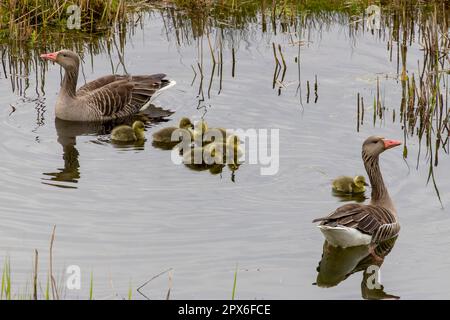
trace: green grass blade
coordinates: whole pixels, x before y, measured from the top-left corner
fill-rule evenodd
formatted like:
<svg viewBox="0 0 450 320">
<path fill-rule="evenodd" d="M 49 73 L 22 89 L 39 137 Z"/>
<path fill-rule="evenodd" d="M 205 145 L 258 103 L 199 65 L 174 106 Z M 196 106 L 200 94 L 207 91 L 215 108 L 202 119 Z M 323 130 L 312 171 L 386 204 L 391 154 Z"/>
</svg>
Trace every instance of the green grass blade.
<svg viewBox="0 0 450 320">
<path fill-rule="evenodd" d="M 50 286 L 50 278 L 51 277 L 47 276 L 46 288 L 45 293 L 45 300 L 49 300 L 50 298 L 50 292 L 49 294 Z"/>
<path fill-rule="evenodd" d="M 232 292 L 232 296 L 231 299 L 234 300 L 235 298 L 236 288 L 237 282 L 237 278 L 238 266 L 236 263 L 236 267 L 234 275 L 234 280 Z"/>
<path fill-rule="evenodd" d="M 93 273 L 91 270 L 90 283 L 89 296 L 89 300 L 93 300 Z"/>
<path fill-rule="evenodd" d="M 132 300 L 132 286 L 131 281 L 130 279 L 128 294 L 128 300 Z"/>
</svg>

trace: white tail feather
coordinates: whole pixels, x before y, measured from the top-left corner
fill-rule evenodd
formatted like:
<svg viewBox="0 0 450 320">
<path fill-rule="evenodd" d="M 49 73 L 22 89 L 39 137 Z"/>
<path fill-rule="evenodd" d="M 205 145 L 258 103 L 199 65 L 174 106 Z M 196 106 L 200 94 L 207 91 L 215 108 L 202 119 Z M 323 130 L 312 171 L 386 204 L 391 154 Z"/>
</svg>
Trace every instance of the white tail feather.
<svg viewBox="0 0 450 320">
<path fill-rule="evenodd" d="M 176 81 L 172 80 L 168 80 L 169 82 L 167 85 L 160 89 L 155 92 L 146 104 L 144 104 L 140 110 L 140 111 L 144 111 L 145 110 L 149 107 L 152 101 L 162 93 L 160 92 L 162 92 L 176 85 Z"/>
<path fill-rule="evenodd" d="M 363 245 L 367 245 L 371 243 L 371 236 L 363 233 L 356 229 L 343 226 L 338 226 L 334 227 L 323 225 L 319 225 L 318 227 L 324 235 L 326 239 L 331 245 L 345 248 L 350 247 Z"/>
</svg>

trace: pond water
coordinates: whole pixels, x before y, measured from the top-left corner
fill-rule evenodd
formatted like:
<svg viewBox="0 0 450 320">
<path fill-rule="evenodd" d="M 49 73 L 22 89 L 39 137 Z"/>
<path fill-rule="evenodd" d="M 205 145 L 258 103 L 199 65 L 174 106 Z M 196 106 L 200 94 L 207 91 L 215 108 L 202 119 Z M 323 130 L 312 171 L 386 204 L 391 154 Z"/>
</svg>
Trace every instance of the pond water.
<svg viewBox="0 0 450 320">
<path fill-rule="evenodd" d="M 392 122 L 392 110 L 399 108 L 402 90 L 395 56 L 391 60 L 385 40 L 368 32 L 350 36 L 347 24 L 336 20 L 325 27 L 308 29 L 300 49 L 289 33 L 262 33 L 258 22 L 249 23 L 244 35 L 238 30 L 224 36 L 222 82 L 216 65 L 211 82 L 212 63 L 207 38 L 177 43 L 174 33 L 168 33 L 162 15 L 154 14 L 145 18 L 142 29 L 138 28 L 128 37 L 123 51 L 124 65 L 130 74 L 165 73 L 178 84 L 153 100 L 156 106 L 176 112 L 164 121 L 148 124 L 145 146 L 119 148 L 108 141 L 109 128 L 80 128 L 55 120 L 54 107 L 60 83 L 60 66 L 48 64 L 43 93 L 35 89 L 36 79 L 31 72 L 26 93 L 12 90 L 10 76 L 0 70 L 0 182 L 0 257 L 10 259 L 14 292 L 24 292 L 30 287 L 34 249 L 39 250 L 39 279 L 44 289 L 49 265 L 49 245 L 52 228 L 57 225 L 53 252 L 53 269 L 58 282 L 68 265 L 79 265 L 82 274 L 80 290 L 63 290 L 67 298 L 88 298 L 92 272 L 94 298 L 125 298 L 131 285 L 134 299 L 144 298 L 133 290 L 165 270 L 172 269 L 170 278 L 166 272 L 141 289 L 150 299 L 164 298 L 170 285 L 172 299 L 230 299 L 237 265 L 236 299 L 361 299 L 362 272 L 353 274 L 335 286 L 325 288 L 315 285 L 324 243 L 323 236 L 311 221 L 330 212 L 344 203 L 331 194 L 330 181 L 338 175 L 365 174 L 361 156 L 361 143 L 371 134 L 404 141 L 403 129 L 398 120 Z M 444 152 L 434 172 L 442 203 L 438 198 L 432 182 L 427 184 L 429 166 L 423 149 L 416 168 L 419 141 L 414 137 L 407 140 L 408 158 L 403 160 L 401 147 L 381 155 L 382 172 L 399 214 L 402 230 L 393 248 L 382 264 L 381 279 L 386 293 L 406 299 L 431 298 L 450 298 L 450 256 L 447 251 L 450 240 L 450 161 Z M 215 175 L 171 163 L 171 152 L 152 147 L 151 134 L 164 126 L 176 124 L 182 116 L 206 120 L 209 125 L 237 129 L 279 129 L 279 171 L 273 175 L 261 175 L 261 165 L 245 163 L 234 173 L 227 168 Z M 111 56 L 104 52 L 85 58 L 84 71 L 87 81 L 111 72 L 120 60 L 119 51 L 113 50 Z M 272 44 L 281 45 L 287 68 L 280 91 L 278 82 L 273 89 L 275 62 Z M 372 122 L 372 102 L 376 92 L 377 76 L 388 116 L 382 121 Z M 424 54 L 414 41 L 408 48 L 407 71 L 415 71 Z M 357 92 L 367 101 L 365 123 L 357 130 Z M 217 29 L 212 28 L 210 39 L 217 55 Z M 196 62 L 202 60 L 203 82 Z M 310 98 L 307 102 L 307 81 L 310 85 Z M 235 53 L 234 78 L 232 47 Z M 317 98 L 313 91 L 317 82 Z M 120 64 L 117 73 L 124 72 Z M 299 70 L 301 85 L 298 92 Z"/>
</svg>

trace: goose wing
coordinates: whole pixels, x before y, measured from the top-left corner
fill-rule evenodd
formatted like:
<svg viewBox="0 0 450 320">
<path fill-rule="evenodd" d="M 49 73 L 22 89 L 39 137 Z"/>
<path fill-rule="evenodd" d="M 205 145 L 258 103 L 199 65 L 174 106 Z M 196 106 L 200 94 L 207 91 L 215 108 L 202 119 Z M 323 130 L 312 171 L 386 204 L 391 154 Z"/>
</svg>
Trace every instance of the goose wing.
<svg viewBox="0 0 450 320">
<path fill-rule="evenodd" d="M 389 210 L 383 207 L 371 205 L 348 204 L 338 208 L 326 217 L 316 219 L 312 222 L 321 222 L 321 225 L 334 226 L 343 226 L 357 229 L 363 233 L 371 235 L 373 243 L 378 243 L 392 238 L 398 234 L 400 229 L 400 226 L 394 214 Z"/>
<path fill-rule="evenodd" d="M 164 74 L 156 74 L 152 75 L 144 75 L 132 76 L 130 80 L 134 85 L 132 91 L 132 95 L 130 103 L 137 109 L 140 110 L 149 102 L 151 98 L 157 91 L 162 89 L 167 86 L 171 83 L 168 79 L 163 79 L 167 76 Z"/>
<path fill-rule="evenodd" d="M 79 89 L 77 93 L 81 93 L 81 98 L 85 104 L 89 105 L 97 117 L 102 119 L 107 118 L 118 118 L 127 116 L 139 112 L 144 105 L 147 104 L 154 93 L 169 83 L 169 81 L 162 79 L 166 76 L 163 74 L 147 76 L 106 76 L 89 83 Z"/>
<path fill-rule="evenodd" d="M 98 89 L 113 82 L 126 79 L 129 76 L 119 75 L 108 75 L 99 78 L 95 80 L 91 81 L 80 87 L 77 91 L 77 96 L 82 96 L 90 93 L 97 89 Z"/>
<path fill-rule="evenodd" d="M 81 97 L 80 103 L 87 105 L 91 110 L 94 118 L 98 120 L 107 119 L 111 119 L 123 117 L 130 115 L 136 112 L 130 103 L 131 99 L 131 93 L 134 86 L 133 84 L 126 80 L 121 80 L 110 83 L 95 90 Z"/>
</svg>

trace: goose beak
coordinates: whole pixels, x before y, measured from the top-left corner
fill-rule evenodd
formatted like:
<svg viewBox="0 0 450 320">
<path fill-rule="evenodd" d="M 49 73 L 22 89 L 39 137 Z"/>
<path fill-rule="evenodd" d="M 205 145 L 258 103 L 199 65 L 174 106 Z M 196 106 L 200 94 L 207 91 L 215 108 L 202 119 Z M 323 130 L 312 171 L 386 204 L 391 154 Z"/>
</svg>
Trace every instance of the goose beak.
<svg viewBox="0 0 450 320">
<path fill-rule="evenodd" d="M 398 146 L 402 144 L 400 141 L 396 140 L 389 140 L 385 139 L 383 140 L 384 144 L 385 150 L 390 149 L 394 147 Z"/>
<path fill-rule="evenodd" d="M 42 54 L 39 56 L 43 59 L 48 60 L 55 62 L 58 54 L 60 52 L 52 52 L 54 53 L 48 53 Z"/>
</svg>

